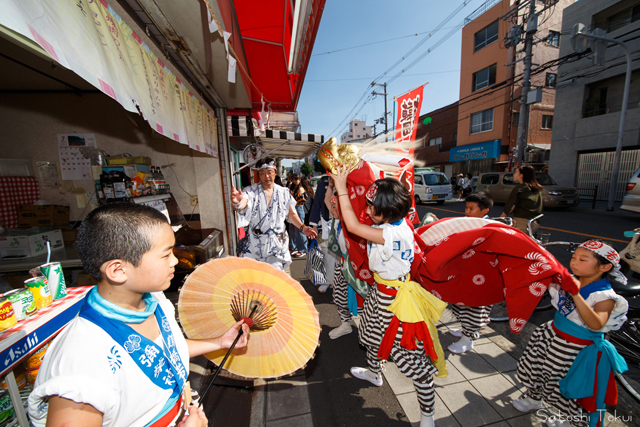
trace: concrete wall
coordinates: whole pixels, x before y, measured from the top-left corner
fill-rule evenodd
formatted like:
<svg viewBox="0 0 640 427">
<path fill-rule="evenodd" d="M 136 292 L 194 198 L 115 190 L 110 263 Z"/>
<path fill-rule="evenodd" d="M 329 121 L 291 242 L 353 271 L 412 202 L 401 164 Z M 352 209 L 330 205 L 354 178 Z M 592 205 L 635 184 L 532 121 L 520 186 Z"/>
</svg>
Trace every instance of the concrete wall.
<svg viewBox="0 0 640 427">
<path fill-rule="evenodd" d="M 45 161 L 59 163 L 56 133 L 95 133 L 97 147 L 112 155 L 126 153 L 150 157 L 154 166 L 176 164 L 171 168 L 164 168 L 163 173 L 184 215 L 188 218 L 191 213 L 200 213 L 203 227 L 213 227 L 226 230 L 220 178 L 220 167 L 218 159 L 192 150 L 186 146 L 154 133 L 142 118 L 126 112 L 120 105 L 104 94 L 87 94 L 80 96 L 61 94 L 5 94 L 0 99 L 0 127 L 3 131 L 0 135 L 0 157 L 7 159 L 28 159 L 32 161 L 36 176 L 40 178 L 35 163 Z M 70 192 L 72 188 L 85 189 L 87 196 L 95 191 L 94 181 L 90 180 L 62 181 L 59 189 L 41 189 L 41 198 L 47 202 L 71 206 L 71 221 L 81 220 L 89 209 L 78 208 L 76 194 Z M 191 206 L 189 194 L 198 195 L 200 206 Z"/>
<path fill-rule="evenodd" d="M 616 45 L 611 45 L 607 48 L 605 67 L 593 66 L 590 57 L 562 64 L 558 71 L 560 85 L 557 89 L 555 114 L 549 170 L 559 184 L 577 186 L 576 178 L 580 151 L 608 151 L 615 150 L 620 113 L 613 112 L 599 116 L 583 118 L 583 110 L 586 97 L 586 86 L 611 78 L 614 83 L 608 88 L 613 100 L 621 90 L 614 77 L 624 75 L 626 64 L 625 57 L 622 49 Z M 593 16 L 610 8 L 618 8 L 622 5 L 631 6 L 633 2 L 610 0 L 581 0 L 565 8 L 562 23 L 562 32 L 570 32 L 574 24 L 583 23 L 589 28 L 594 22 Z M 637 146 L 640 115 L 636 105 L 629 107 L 623 142 L 623 147 Z M 626 40 L 631 52 L 637 52 L 640 48 L 640 40 L 623 35 L 636 33 L 640 27 L 640 21 L 625 26 L 606 35 L 610 38 L 620 38 Z M 569 36 L 562 36 L 559 55 L 564 56 L 573 53 Z M 632 93 L 639 93 L 640 81 L 631 81 Z M 640 62 L 634 61 L 631 66 L 635 70 L 640 70 Z"/>
</svg>

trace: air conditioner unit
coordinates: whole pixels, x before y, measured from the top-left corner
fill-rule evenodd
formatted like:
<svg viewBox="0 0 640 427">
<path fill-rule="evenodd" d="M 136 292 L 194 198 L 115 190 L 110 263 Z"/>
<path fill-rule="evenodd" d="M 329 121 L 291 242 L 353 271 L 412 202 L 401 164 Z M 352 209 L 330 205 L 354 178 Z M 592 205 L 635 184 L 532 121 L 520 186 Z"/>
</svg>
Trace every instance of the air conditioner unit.
<svg viewBox="0 0 640 427">
<path fill-rule="evenodd" d="M 525 153 L 525 162 L 530 163 L 538 163 L 539 159 L 538 153 L 536 152 L 527 152 L 529 153 Z"/>
</svg>

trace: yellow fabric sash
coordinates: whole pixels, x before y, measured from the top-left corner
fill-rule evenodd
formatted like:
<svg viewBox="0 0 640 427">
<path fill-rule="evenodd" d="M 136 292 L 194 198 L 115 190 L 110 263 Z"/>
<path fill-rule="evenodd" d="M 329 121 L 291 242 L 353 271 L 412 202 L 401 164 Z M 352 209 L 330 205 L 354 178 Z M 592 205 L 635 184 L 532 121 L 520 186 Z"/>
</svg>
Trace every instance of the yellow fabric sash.
<svg viewBox="0 0 640 427">
<path fill-rule="evenodd" d="M 437 355 L 437 360 L 432 361 L 439 372 L 437 377 L 446 377 L 447 373 L 446 364 L 443 351 L 435 324 L 441 317 L 448 304 L 437 298 L 425 289 L 418 283 L 410 280 L 410 275 L 407 275 L 407 279 L 403 282 L 398 280 L 386 280 L 381 278 L 378 274 L 374 272 L 374 278 L 375 282 L 386 286 L 397 289 L 397 294 L 394 300 L 389 306 L 387 310 L 393 313 L 401 322 L 414 323 L 425 322 L 430 333 Z"/>
</svg>

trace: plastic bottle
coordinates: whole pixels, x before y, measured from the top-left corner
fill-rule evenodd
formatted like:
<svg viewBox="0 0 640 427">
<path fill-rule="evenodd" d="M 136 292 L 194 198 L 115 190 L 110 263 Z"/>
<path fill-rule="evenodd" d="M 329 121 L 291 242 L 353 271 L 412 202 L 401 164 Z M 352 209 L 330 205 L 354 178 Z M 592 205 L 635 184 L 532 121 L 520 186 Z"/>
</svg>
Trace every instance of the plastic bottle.
<svg viewBox="0 0 640 427">
<path fill-rule="evenodd" d="M 123 199 L 127 197 L 126 190 L 126 181 L 124 173 L 118 171 L 114 171 L 113 184 L 114 191 L 116 199 Z"/>
<path fill-rule="evenodd" d="M 105 171 L 101 174 L 100 178 L 100 182 L 105 199 L 111 199 L 115 198 L 115 195 L 113 185 L 112 177 L 110 173 Z"/>
</svg>

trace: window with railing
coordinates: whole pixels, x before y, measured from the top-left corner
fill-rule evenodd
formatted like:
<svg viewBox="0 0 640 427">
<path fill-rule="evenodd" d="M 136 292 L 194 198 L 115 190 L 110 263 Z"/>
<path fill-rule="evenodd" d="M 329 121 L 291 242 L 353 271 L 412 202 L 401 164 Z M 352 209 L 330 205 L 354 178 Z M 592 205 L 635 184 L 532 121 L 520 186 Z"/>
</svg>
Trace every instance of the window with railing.
<svg viewBox="0 0 640 427">
<path fill-rule="evenodd" d="M 545 86 L 548 87 L 555 88 L 556 84 L 557 76 L 557 74 L 553 73 L 546 73 Z"/>
<path fill-rule="evenodd" d="M 442 137 L 438 137 L 430 139 L 429 140 L 429 146 L 441 145 L 442 141 Z"/>
<path fill-rule="evenodd" d="M 640 20 L 640 2 L 617 2 L 612 6 L 595 15 L 594 15 L 592 27 L 597 27 L 602 29 L 609 33 L 631 24 Z M 633 4 L 629 6 L 625 6 L 630 3 Z"/>
<path fill-rule="evenodd" d="M 476 33 L 474 37 L 474 53 L 481 49 L 498 40 L 499 26 L 499 22 L 500 21 L 496 20 Z"/>
<path fill-rule="evenodd" d="M 470 119 L 471 119 L 470 134 L 473 134 L 482 132 L 491 131 L 493 128 L 494 110 L 492 108 L 483 111 L 471 114 Z"/>
<path fill-rule="evenodd" d="M 496 75 L 497 63 L 490 66 L 478 71 L 475 73 L 473 73 L 472 91 L 476 91 L 487 87 L 496 83 Z"/>
</svg>

